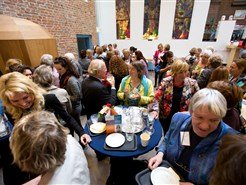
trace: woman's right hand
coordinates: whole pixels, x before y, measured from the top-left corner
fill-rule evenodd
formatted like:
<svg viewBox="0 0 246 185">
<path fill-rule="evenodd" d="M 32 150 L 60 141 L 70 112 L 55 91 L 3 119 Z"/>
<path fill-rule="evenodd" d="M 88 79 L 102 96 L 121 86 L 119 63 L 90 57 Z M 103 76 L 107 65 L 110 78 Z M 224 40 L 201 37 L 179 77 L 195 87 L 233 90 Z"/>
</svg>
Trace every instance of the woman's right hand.
<svg viewBox="0 0 246 185">
<path fill-rule="evenodd" d="M 148 166 L 151 170 L 152 170 L 159 166 L 163 161 L 163 155 L 165 155 L 161 152 L 160 151 L 157 155 L 149 159 Z"/>
<path fill-rule="evenodd" d="M 124 91 L 124 97 L 127 98 L 128 98 L 129 93 L 129 89 L 127 87 Z"/>
</svg>

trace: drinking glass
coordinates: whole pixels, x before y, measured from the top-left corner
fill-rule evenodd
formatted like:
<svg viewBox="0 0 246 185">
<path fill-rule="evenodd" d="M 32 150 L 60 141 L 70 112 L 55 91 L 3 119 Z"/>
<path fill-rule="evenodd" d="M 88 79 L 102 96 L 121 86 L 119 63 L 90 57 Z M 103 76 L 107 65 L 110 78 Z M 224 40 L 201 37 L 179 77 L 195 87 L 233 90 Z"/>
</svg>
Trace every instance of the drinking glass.
<svg viewBox="0 0 246 185">
<path fill-rule="evenodd" d="M 147 129 L 146 129 L 149 134 L 152 135 L 154 132 L 154 126 L 155 118 L 153 113 L 149 112 L 148 115 L 148 122 Z"/>
<path fill-rule="evenodd" d="M 93 116 L 92 114 L 90 118 L 91 120 L 91 121 L 93 124 L 98 122 L 98 115 L 97 114 L 93 114 Z"/>
<path fill-rule="evenodd" d="M 134 136 L 133 126 L 130 124 L 126 127 L 125 136 L 127 141 L 131 142 L 133 140 Z"/>
</svg>

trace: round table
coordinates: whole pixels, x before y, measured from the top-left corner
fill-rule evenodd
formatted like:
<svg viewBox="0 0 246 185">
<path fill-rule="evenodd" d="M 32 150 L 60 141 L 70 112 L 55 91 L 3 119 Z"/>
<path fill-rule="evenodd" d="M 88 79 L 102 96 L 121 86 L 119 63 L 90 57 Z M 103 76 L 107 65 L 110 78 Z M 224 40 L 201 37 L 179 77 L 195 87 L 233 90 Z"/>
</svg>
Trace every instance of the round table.
<svg viewBox="0 0 246 185">
<path fill-rule="evenodd" d="M 95 136 L 91 136 L 92 140 L 89 144 L 91 148 L 105 155 L 112 157 L 135 157 L 144 154 L 148 152 L 158 145 L 162 135 L 162 128 L 160 123 L 159 120 L 155 120 L 154 127 L 154 132 L 151 136 L 151 138 L 147 147 L 142 147 L 141 145 L 140 136 L 141 132 L 136 134 L 137 138 L 137 149 L 133 151 L 122 151 L 110 150 L 106 150 L 104 147 L 105 143 L 105 139 L 107 135 L 104 133 Z M 85 128 L 85 132 L 89 134 L 90 134 L 87 124 L 86 124 Z"/>
</svg>

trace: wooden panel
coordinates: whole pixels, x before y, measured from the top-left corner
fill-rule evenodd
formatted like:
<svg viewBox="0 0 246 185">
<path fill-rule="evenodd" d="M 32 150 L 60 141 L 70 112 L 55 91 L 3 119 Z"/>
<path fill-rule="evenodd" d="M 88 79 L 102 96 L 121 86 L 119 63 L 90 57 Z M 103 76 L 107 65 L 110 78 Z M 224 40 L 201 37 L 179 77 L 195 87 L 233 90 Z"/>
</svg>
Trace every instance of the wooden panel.
<svg viewBox="0 0 246 185">
<path fill-rule="evenodd" d="M 43 39 L 41 40 L 25 40 L 26 46 L 30 61 L 30 65 L 34 67 L 38 66 L 40 63 L 40 57 L 44 54 L 50 54 L 54 57 L 58 56 L 57 48 L 55 39 Z"/>
<path fill-rule="evenodd" d="M 0 47 L 1 55 L 3 62 L 3 69 L 5 69 L 5 65 L 7 60 L 11 58 L 17 58 L 22 60 L 24 64 L 29 65 L 30 65 L 30 61 L 28 56 L 27 51 L 25 44 L 26 43 L 22 40 L 8 41 L 5 40 L 3 41 L 4 40 L 0 41 Z M 2 71 L 5 72 L 5 70 Z"/>
<path fill-rule="evenodd" d="M 4 72 L 6 61 L 11 58 L 17 58 L 22 60 L 24 65 L 25 64 L 34 67 L 38 66 L 40 62 L 40 58 L 43 54 L 48 53 L 54 56 L 58 56 L 57 48 L 55 39 L 47 39 L 43 40 L 8 40 L 10 41 L 4 40 L 0 41 L 0 48 L 2 60 L 0 65 L 1 69 Z"/>
<path fill-rule="evenodd" d="M 19 18 L 2 15 L 0 15 L 0 40 L 13 40 L 32 39 L 51 39 L 53 38 L 51 34 L 39 25 L 28 20 Z"/>
<path fill-rule="evenodd" d="M 0 52 L 0 69 L 3 74 L 5 71 L 5 70 L 4 67 L 5 69 L 4 61 L 1 54 Z"/>
</svg>

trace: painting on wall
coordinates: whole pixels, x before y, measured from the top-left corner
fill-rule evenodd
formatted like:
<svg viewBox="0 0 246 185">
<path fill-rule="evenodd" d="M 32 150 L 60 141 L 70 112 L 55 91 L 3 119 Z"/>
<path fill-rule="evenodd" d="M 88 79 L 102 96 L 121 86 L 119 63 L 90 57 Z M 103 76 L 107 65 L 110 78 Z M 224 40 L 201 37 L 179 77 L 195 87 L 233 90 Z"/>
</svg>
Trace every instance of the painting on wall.
<svg viewBox="0 0 246 185">
<path fill-rule="evenodd" d="M 193 9 L 194 4 L 194 0 L 188 0 L 190 1 L 184 0 L 176 0 L 176 7 L 175 14 L 173 32 L 173 36 L 172 34 L 173 39 L 188 39 L 189 35 L 191 21 Z"/>
<path fill-rule="evenodd" d="M 117 35 L 117 39 L 129 39 L 130 37 L 130 1 L 128 0 L 116 0 L 116 25 Z"/>
<path fill-rule="evenodd" d="M 153 40 L 154 39 L 158 39 L 159 18 L 160 14 L 160 5 L 161 1 L 159 0 L 145 0 L 144 11 L 144 24 L 143 35 L 143 39 Z"/>
<path fill-rule="evenodd" d="M 246 14 L 246 10 L 236 10 L 234 15 L 234 19 L 237 20 L 241 20 L 245 19 Z"/>
</svg>

